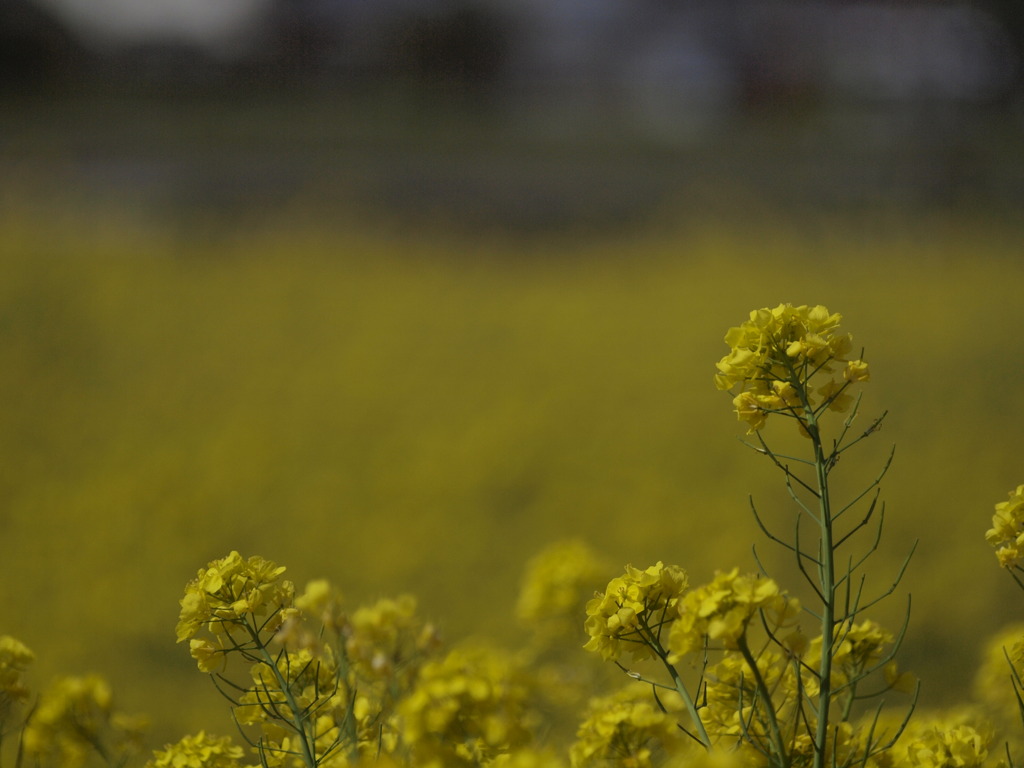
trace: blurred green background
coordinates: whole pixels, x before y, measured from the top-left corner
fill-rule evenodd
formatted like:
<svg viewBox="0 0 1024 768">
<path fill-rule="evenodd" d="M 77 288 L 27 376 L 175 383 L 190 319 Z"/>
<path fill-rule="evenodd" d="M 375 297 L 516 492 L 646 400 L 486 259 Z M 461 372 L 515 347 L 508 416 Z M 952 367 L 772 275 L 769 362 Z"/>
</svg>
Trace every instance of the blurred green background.
<svg viewBox="0 0 1024 768">
<path fill-rule="evenodd" d="M 178 598 L 196 569 L 234 549 L 285 563 L 296 583 L 327 576 L 353 601 L 412 591 L 450 639 L 481 633 L 513 645 L 523 638 L 513 610 L 525 560 L 556 539 L 580 537 L 617 564 L 675 561 L 701 583 L 717 568 L 754 568 L 751 543 L 782 573 L 789 564 L 761 540 L 749 512 L 749 494 L 772 519 L 784 520 L 787 499 L 776 472 L 738 440 L 743 431 L 711 380 L 726 331 L 756 307 L 819 302 L 840 313 L 873 367 L 864 417 L 889 410 L 884 429 L 841 466 L 844 490 L 869 480 L 895 443 L 896 462 L 882 486 L 888 522 L 871 586 L 883 590 L 915 538 L 921 541 L 903 585 L 878 615 L 895 627 L 911 592 L 914 606 L 902 660 L 923 677 L 925 705 L 964 700 L 982 640 L 1019 613 L 1020 597 L 984 541 L 994 504 L 1021 481 L 1021 397 L 1024 166 L 1017 80 L 980 94 L 864 97 L 814 80 L 756 80 L 722 113 L 695 98 L 653 126 L 586 71 L 549 92 L 520 73 L 450 67 L 451 47 L 358 73 L 353 63 L 296 69 L 296 59 L 239 57 L 215 65 L 192 49 L 53 44 L 22 59 L 49 62 L 49 74 L 7 69 L 0 113 L 0 426 L 0 631 L 18 636 L 39 655 L 33 679 L 95 670 L 113 681 L 121 709 L 154 715 L 154 746 L 200 728 L 229 732 L 228 710 L 174 638 Z M 429 23 L 418 38 L 400 36 L 397 51 L 443 39 Z M 1008 50 L 1016 27 L 1004 18 Z"/>
</svg>

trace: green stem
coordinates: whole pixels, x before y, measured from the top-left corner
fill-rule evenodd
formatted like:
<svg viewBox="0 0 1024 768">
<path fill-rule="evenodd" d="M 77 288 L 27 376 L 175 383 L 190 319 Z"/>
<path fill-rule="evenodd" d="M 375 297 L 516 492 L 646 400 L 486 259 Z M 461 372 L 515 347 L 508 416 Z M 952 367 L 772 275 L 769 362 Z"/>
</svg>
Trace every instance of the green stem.
<svg viewBox="0 0 1024 768">
<path fill-rule="evenodd" d="M 292 724 L 299 737 L 302 749 L 302 758 L 307 768 L 317 768 L 318 763 L 315 756 L 315 748 L 312 735 L 307 732 L 308 719 L 304 711 L 292 695 L 290 682 L 283 676 L 278 668 L 276 661 L 269 652 L 259 636 L 258 631 L 247 625 L 247 629 L 254 642 L 265 664 L 272 670 L 279 688 L 292 715 Z"/>
<path fill-rule="evenodd" d="M 832 519 L 828 486 L 828 471 L 819 429 L 814 413 L 808 409 L 805 426 L 814 446 L 814 460 L 819 504 L 820 548 L 819 587 L 824 600 L 821 613 L 821 633 L 822 641 L 819 674 L 819 688 L 813 768 L 825 768 L 826 749 L 829 727 L 830 706 L 832 696 L 831 681 L 833 654 L 835 612 L 835 573 Z"/>
<path fill-rule="evenodd" d="M 816 411 L 811 402 L 809 383 L 815 371 L 809 371 L 806 361 L 799 365 L 787 361 L 789 379 L 797 391 L 803 411 L 801 421 L 813 445 L 816 486 L 815 492 L 818 499 L 818 520 L 820 531 L 820 550 L 818 560 L 819 590 L 823 603 L 820 617 L 822 643 L 819 671 L 819 691 L 816 711 L 817 717 L 812 768 L 826 768 L 825 764 L 832 694 L 831 681 L 833 654 L 836 601 L 833 524 L 828 485 L 828 468 Z M 783 359 L 789 360 L 780 344 L 778 351 Z M 799 539 L 795 544 L 799 550 Z"/>
<path fill-rule="evenodd" d="M 687 710 L 696 728 L 699 740 L 707 749 L 711 749 L 711 741 L 693 700 L 674 666 L 667 661 L 667 657 L 663 657 L 662 660 L 671 677 L 675 690 L 679 693 L 683 700 Z"/>
<path fill-rule="evenodd" d="M 769 690 L 762 674 L 749 648 L 745 634 L 739 638 L 738 647 L 742 656 L 751 670 L 757 689 L 758 694 L 763 702 L 763 707 L 769 722 L 771 743 L 777 757 L 776 765 L 780 768 L 789 768 L 790 764 L 789 756 L 786 752 L 773 701 Z"/>
<path fill-rule="evenodd" d="M 845 695 L 842 707 L 841 721 L 845 721 L 849 720 L 852 713 L 853 705 L 856 699 L 856 683 L 851 683 L 849 692 Z M 857 672 L 853 674 L 860 674 Z"/>
<path fill-rule="evenodd" d="M 706 749 L 711 749 L 711 740 L 706 730 L 692 697 L 687 689 L 674 665 L 668 661 L 669 653 L 661 644 L 657 634 L 651 631 L 649 627 L 645 627 L 647 631 L 646 641 L 664 665 L 672 680 L 675 689 L 681 697 L 697 731 L 698 739 Z"/>
</svg>

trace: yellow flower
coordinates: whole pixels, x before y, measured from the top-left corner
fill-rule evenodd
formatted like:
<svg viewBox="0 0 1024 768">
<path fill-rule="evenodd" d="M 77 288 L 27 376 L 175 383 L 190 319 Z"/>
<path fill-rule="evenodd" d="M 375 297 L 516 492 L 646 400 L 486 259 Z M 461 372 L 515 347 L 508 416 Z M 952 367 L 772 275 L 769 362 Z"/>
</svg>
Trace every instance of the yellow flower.
<svg viewBox="0 0 1024 768">
<path fill-rule="evenodd" d="M 468 646 L 454 649 L 445 658 L 426 662 L 422 667 L 413 689 L 399 704 L 398 712 L 404 741 L 419 764 L 447 766 L 488 761 L 498 754 L 527 743 L 530 737 L 529 727 L 535 720 L 528 706 L 529 690 L 523 671 L 513 659 L 505 653 L 483 646 Z"/>
<path fill-rule="evenodd" d="M 1024 560 L 1024 485 L 1019 485 L 1015 490 L 1010 492 L 1008 500 L 996 504 L 991 528 L 986 533 L 986 540 L 996 548 L 996 554 L 1001 566 L 1007 568 L 1019 568 Z"/>
<path fill-rule="evenodd" d="M 325 579 L 319 579 L 308 582 L 302 595 L 295 599 L 295 606 L 299 611 L 320 617 L 322 622 L 326 624 L 334 622 L 341 613 L 342 595 Z"/>
<path fill-rule="evenodd" d="M 643 571 L 627 564 L 625 574 L 610 581 L 605 591 L 587 603 L 585 629 L 590 638 L 583 648 L 601 654 L 604 659 L 618 659 L 627 644 L 635 660 L 653 656 L 651 643 L 660 626 L 675 619 L 679 612 L 679 601 L 689 584 L 686 572 L 680 567 L 672 565 L 666 566 L 661 561 Z"/>
<path fill-rule="evenodd" d="M 226 659 L 224 649 L 205 639 L 191 638 L 190 643 L 190 654 L 197 662 L 198 668 L 205 673 L 212 673 L 224 666 Z"/>
<path fill-rule="evenodd" d="M 759 396 L 751 392 L 742 392 L 733 399 L 734 408 L 739 420 L 748 423 L 748 434 L 758 430 L 765 424 L 771 406 L 762 399 L 765 396 Z"/>
<path fill-rule="evenodd" d="M 893 641 L 893 634 L 870 619 L 856 624 L 848 620 L 834 628 L 832 654 L 832 688 L 843 685 L 877 665 L 884 657 Z M 900 672 L 894 662 L 890 662 L 883 671 L 888 684 L 895 689 L 904 691 L 913 690 L 916 680 L 912 675 Z M 820 666 L 822 639 L 820 635 L 812 640 L 802 658 L 803 666 L 816 670 Z M 812 677 L 803 681 L 802 685 L 809 695 L 816 696 L 818 691 L 818 681 Z"/>
<path fill-rule="evenodd" d="M 615 768 L 650 768 L 663 753 L 677 751 L 681 745 L 677 720 L 655 706 L 647 685 L 633 684 L 610 696 L 595 698 L 590 701 L 585 718 L 579 727 L 576 741 L 570 749 L 570 762 L 573 768 L 585 768 L 607 766 Z"/>
<path fill-rule="evenodd" d="M 145 764 L 145 768 L 241 768 L 240 759 L 245 755 L 242 747 L 233 744 L 230 737 L 222 737 L 208 736 L 203 730 L 197 734 L 186 736 L 174 745 L 169 744 L 162 750 L 154 751 L 153 757 Z"/>
<path fill-rule="evenodd" d="M 828 402 L 828 408 L 833 411 L 841 413 L 845 412 L 853 402 L 853 397 L 845 392 L 847 384 L 843 384 L 834 379 L 829 379 L 817 391 L 820 396 L 822 402 Z"/>
<path fill-rule="evenodd" d="M 0 734 L 3 724 L 15 703 L 25 701 L 28 697 L 29 691 L 24 682 L 23 676 L 28 666 L 35 658 L 31 650 L 18 640 L 10 636 L 0 636 Z"/>
<path fill-rule="evenodd" d="M 253 684 L 249 692 L 254 695 L 248 699 L 244 694 L 241 699 L 246 706 L 237 708 L 235 712 L 251 709 L 251 704 L 281 703 L 288 695 L 300 706 L 314 710 L 314 705 L 333 696 L 336 666 L 327 648 L 320 654 L 308 649 L 299 649 L 291 652 L 279 654 L 273 667 L 266 663 L 255 663 L 250 670 Z"/>
<path fill-rule="evenodd" d="M 121 762 L 138 750 L 144 725 L 141 719 L 124 717 L 113 712 L 111 689 L 104 679 L 94 675 L 83 677 L 59 678 L 43 693 L 24 730 L 23 743 L 25 754 L 36 762 L 45 763 L 54 759 L 65 768 L 76 768 L 86 763 L 91 752 L 98 751 L 113 763 Z"/>
<path fill-rule="evenodd" d="M 740 576 L 737 568 L 727 572 L 718 572 L 711 583 L 694 589 L 682 599 L 678 617 L 669 630 L 667 646 L 673 655 L 669 658 L 673 663 L 687 653 L 703 648 L 706 640 L 715 648 L 736 649 L 751 619 L 760 612 L 765 612 L 766 619 L 777 628 L 790 624 L 799 612 L 799 602 L 783 594 L 773 580 L 755 575 Z"/>
<path fill-rule="evenodd" d="M 706 705 L 702 717 L 709 734 L 715 741 L 725 746 L 735 746 L 747 740 L 759 744 L 767 745 L 768 732 L 763 716 L 756 716 L 755 707 L 763 707 L 763 702 L 756 687 L 756 680 L 748 664 L 740 654 L 733 652 L 726 652 L 720 661 L 708 670 L 706 693 Z M 791 673 L 788 661 L 774 651 L 766 651 L 759 654 L 756 661 L 759 672 L 769 688 L 774 689 L 782 677 Z M 783 716 L 787 712 L 779 711 L 778 715 Z"/>
<path fill-rule="evenodd" d="M 892 751 L 893 764 L 910 768 L 979 768 L 985 764 L 992 736 L 990 727 L 973 713 L 966 711 L 930 718 L 918 713 L 911 721 L 910 725 Z"/>
<path fill-rule="evenodd" d="M 759 430 L 770 413 L 779 412 L 798 418 L 808 408 L 832 397 L 831 410 L 842 411 L 849 407 L 850 399 L 846 393 L 839 393 L 845 384 L 833 377 L 832 363 L 846 361 L 852 346 L 852 336 L 837 332 L 841 316 L 819 306 L 781 304 L 773 309 L 765 308 L 751 312 L 747 322 L 728 331 L 725 340 L 731 351 L 717 363 L 716 388 L 734 392 L 733 404 L 738 419 L 747 423 L 751 432 Z M 860 360 L 847 363 L 843 372 L 846 384 L 865 382 L 869 379 L 867 364 Z M 826 379 L 816 389 L 811 386 L 811 379 Z"/>
<path fill-rule="evenodd" d="M 848 362 L 844 372 L 844 377 L 847 381 L 854 382 L 866 382 L 870 380 L 870 371 L 867 363 L 862 360 L 854 360 Z"/>
<path fill-rule="evenodd" d="M 1017 691 L 1012 679 L 1014 676 L 1024 679 L 1024 623 L 1017 622 L 1005 627 L 984 643 L 982 659 L 974 680 L 973 690 L 976 698 L 982 703 L 987 713 L 999 722 L 1008 733 L 1015 734 L 1017 739 L 1024 735 L 1020 733 L 1020 715 L 1017 698 Z"/>
<path fill-rule="evenodd" d="M 417 615 L 417 602 L 412 595 L 403 595 L 395 599 L 381 599 L 371 606 L 361 607 L 353 613 L 345 630 L 345 651 L 349 660 L 359 675 L 365 679 L 407 686 L 415 676 L 420 664 L 441 646 L 435 627 Z"/>
<path fill-rule="evenodd" d="M 199 570 L 197 577 L 188 583 L 180 603 L 180 614 L 176 632 L 178 642 L 191 638 L 204 626 L 213 634 L 226 632 L 228 626 L 242 624 L 259 617 L 270 617 L 259 624 L 259 629 L 271 631 L 279 625 L 282 619 L 280 611 L 292 603 L 294 588 L 291 582 L 280 578 L 285 568 L 256 555 L 245 560 L 236 550 L 226 557 L 212 562 L 205 568 Z"/>
<path fill-rule="evenodd" d="M 579 611 L 586 602 L 588 590 L 586 585 L 592 584 L 602 571 L 601 562 L 587 545 L 577 539 L 554 544 L 536 556 L 527 564 L 517 605 L 517 613 L 520 619 L 537 627 L 557 631 L 562 630 L 566 619 L 575 622 Z"/>
</svg>

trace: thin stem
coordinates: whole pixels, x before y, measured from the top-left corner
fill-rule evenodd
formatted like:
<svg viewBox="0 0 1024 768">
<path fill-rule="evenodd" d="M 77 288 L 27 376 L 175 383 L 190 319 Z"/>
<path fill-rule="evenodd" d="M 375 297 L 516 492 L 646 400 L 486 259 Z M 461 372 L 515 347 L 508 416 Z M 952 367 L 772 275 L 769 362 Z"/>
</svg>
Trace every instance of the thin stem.
<svg viewBox="0 0 1024 768">
<path fill-rule="evenodd" d="M 680 676 L 674 666 L 664 657 L 662 660 L 673 682 L 674 688 L 680 695 L 693 722 L 697 731 L 698 740 L 705 748 L 710 749 L 711 745 L 711 740 L 707 732 L 694 702 Z"/>
<path fill-rule="evenodd" d="M 301 756 L 307 768 L 317 768 L 318 763 L 315 755 L 312 735 L 308 733 L 306 727 L 308 720 L 304 709 L 299 706 L 292 693 L 290 683 L 281 673 L 276 662 L 260 639 L 258 630 L 246 624 L 246 628 L 258 650 L 262 661 L 271 671 L 293 719 L 293 726 L 299 738 L 302 750 Z"/>
<path fill-rule="evenodd" d="M 657 636 L 652 633 L 647 638 L 650 647 L 658 657 L 668 672 L 673 684 L 673 688 L 679 693 L 692 720 L 697 731 L 697 739 L 705 748 L 710 749 L 711 741 L 692 697 L 686 687 L 674 665 L 668 661 L 669 654 L 667 650 L 662 646 Z"/>
<path fill-rule="evenodd" d="M 819 670 L 819 689 L 817 709 L 817 726 L 815 735 L 813 768 L 825 768 L 826 748 L 828 734 L 832 693 L 831 683 L 835 618 L 835 576 L 833 530 L 833 522 L 828 485 L 828 468 L 816 415 L 808 408 L 805 427 L 813 443 L 816 473 L 820 537 L 819 593 L 823 599 L 821 614 L 821 658 Z"/>
<path fill-rule="evenodd" d="M 773 700 L 763 676 L 751 652 L 744 633 L 739 636 L 738 648 L 746 663 L 750 667 L 755 683 L 758 694 L 762 701 L 769 725 L 770 737 L 776 758 L 776 764 L 782 768 L 787 768 L 790 764 L 790 759 L 786 752 L 781 733 Z"/>
</svg>

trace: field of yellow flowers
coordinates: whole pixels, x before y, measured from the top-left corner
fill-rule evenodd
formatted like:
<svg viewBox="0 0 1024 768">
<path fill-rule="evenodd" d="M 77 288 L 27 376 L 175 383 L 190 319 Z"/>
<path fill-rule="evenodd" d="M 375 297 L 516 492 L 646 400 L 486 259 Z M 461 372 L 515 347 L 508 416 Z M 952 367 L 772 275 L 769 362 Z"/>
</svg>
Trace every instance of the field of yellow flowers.
<svg viewBox="0 0 1024 768">
<path fill-rule="evenodd" d="M 1020 614 L 1022 595 L 999 567 L 985 538 L 995 502 L 1024 480 L 1019 443 L 1024 404 L 1019 392 L 1024 346 L 1019 306 L 1022 230 L 976 217 L 828 221 L 706 222 L 603 237 L 529 239 L 309 223 L 284 217 L 236 232 L 169 228 L 103 211 L 84 214 L 20 210 L 2 215 L 0 246 L 0 499 L 0 633 L 18 638 L 36 654 L 28 674 L 36 691 L 58 675 L 96 673 L 110 683 L 120 711 L 150 716 L 143 742 L 151 749 L 201 730 L 232 734 L 231 711 L 174 636 L 184 587 L 207 564 L 233 551 L 285 565 L 300 594 L 307 582 L 327 578 L 351 607 L 413 593 L 419 614 L 446 643 L 473 635 L 514 650 L 531 641 L 515 610 L 525 566 L 556 541 L 579 540 L 597 555 L 591 592 L 600 590 L 629 563 L 643 567 L 660 560 L 685 567 L 693 584 L 711 581 L 716 570 L 755 570 L 750 495 L 766 519 L 780 520 L 788 498 L 774 468 L 740 442 L 746 430 L 712 380 L 726 332 L 755 309 L 784 302 L 822 304 L 837 312 L 872 369 L 861 407 L 869 416 L 888 411 L 882 430 L 842 467 L 853 488 L 875 474 L 895 444 L 893 466 L 881 485 L 887 525 L 868 582 L 883 590 L 916 540 L 917 550 L 894 597 L 877 609 L 880 620 L 898 628 L 912 593 L 910 620 L 899 662 L 922 679 L 919 710 L 966 702 L 987 639 Z M 575 640 L 580 674 L 594 674 L 580 612 Z M 775 570 L 793 569 L 790 557 L 759 545 L 758 554 Z M 780 436 L 780 450 L 802 444 L 796 434 Z"/>
</svg>

